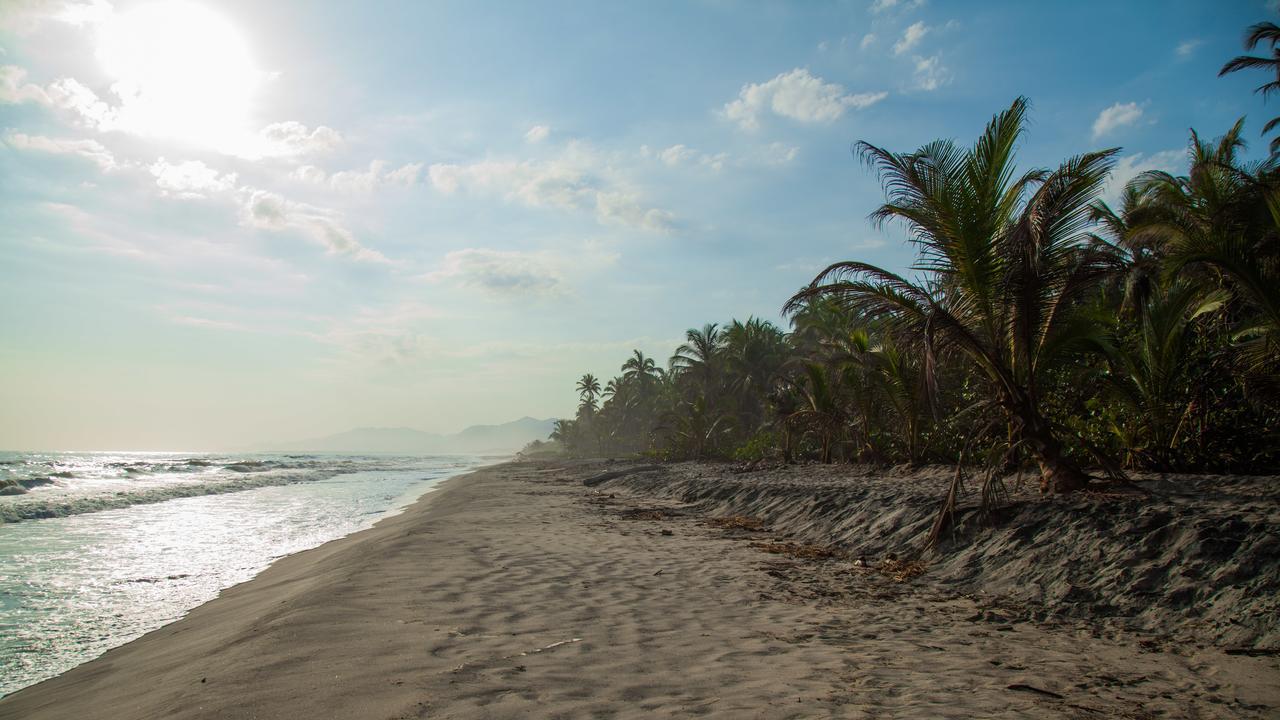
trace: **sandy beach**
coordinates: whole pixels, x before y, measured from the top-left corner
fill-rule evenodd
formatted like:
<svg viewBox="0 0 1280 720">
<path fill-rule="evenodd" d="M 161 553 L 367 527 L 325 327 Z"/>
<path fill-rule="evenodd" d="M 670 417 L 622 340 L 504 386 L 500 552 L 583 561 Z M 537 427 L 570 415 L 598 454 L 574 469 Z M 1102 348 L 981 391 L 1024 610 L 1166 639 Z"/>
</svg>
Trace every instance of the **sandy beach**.
<svg viewBox="0 0 1280 720">
<path fill-rule="evenodd" d="M 708 716 L 730 718 L 935 717 L 1280 717 L 1280 668 L 1274 653 L 1228 654 L 1222 645 L 1172 637 L 1154 641 L 1121 628 L 1103 631 L 1085 622 L 1038 622 L 922 576 L 904 581 L 887 571 L 886 558 L 804 552 L 805 543 L 768 524 L 720 527 L 703 505 L 640 490 L 641 484 L 618 481 L 587 488 L 580 482 L 603 466 L 551 461 L 500 465 L 449 481 L 406 511 L 363 532 L 287 558 L 176 622 L 65 674 L 0 700 L 0 718 L 439 718 Z"/>
</svg>

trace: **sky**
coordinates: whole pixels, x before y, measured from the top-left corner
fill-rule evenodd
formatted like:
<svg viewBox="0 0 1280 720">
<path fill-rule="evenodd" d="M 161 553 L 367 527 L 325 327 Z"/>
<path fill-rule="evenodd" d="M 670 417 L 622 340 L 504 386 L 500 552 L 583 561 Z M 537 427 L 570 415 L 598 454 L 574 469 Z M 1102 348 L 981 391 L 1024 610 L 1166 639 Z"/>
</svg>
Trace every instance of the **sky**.
<svg viewBox="0 0 1280 720">
<path fill-rule="evenodd" d="M 1108 193 L 1144 169 L 1184 172 L 1188 128 L 1216 138 L 1244 114 L 1255 157 L 1266 149 L 1257 131 L 1280 110 L 1252 92 L 1265 78 L 1249 73 L 1215 77 L 1251 23 L 1276 18 L 1275 4 L 1243 0 L 1096 2 L 861 0 L 846 2 L 322 2 L 310 0 L 0 0 L 0 449 L 227 449 L 380 425 L 443 432 L 519 418 L 572 416 L 578 376 L 613 377 L 634 347 L 664 362 L 689 328 L 753 315 L 778 322 L 782 303 L 831 261 L 858 259 L 905 271 L 914 255 L 900 227 L 873 228 L 866 219 L 883 196 L 874 177 L 850 153 L 858 140 L 905 152 L 940 137 L 970 143 L 990 117 L 1021 95 L 1031 98 L 1031 120 L 1018 157 L 1025 168 L 1051 166 L 1089 149 L 1123 147 Z"/>
</svg>

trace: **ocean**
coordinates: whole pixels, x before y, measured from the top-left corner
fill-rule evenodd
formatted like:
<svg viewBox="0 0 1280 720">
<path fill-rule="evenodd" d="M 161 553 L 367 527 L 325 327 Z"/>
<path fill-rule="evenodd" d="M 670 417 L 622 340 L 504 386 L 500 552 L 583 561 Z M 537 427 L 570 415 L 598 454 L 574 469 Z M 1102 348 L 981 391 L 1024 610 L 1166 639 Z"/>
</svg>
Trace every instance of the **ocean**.
<svg viewBox="0 0 1280 720">
<path fill-rule="evenodd" d="M 405 507 L 444 479 L 503 458 L 478 456 L 393 457 L 387 456 L 152 453 L 0 453 L 0 696 L 56 675 L 183 616 L 189 610 L 215 597 L 223 589 L 251 578 L 276 559 L 358 531 Z"/>
</svg>

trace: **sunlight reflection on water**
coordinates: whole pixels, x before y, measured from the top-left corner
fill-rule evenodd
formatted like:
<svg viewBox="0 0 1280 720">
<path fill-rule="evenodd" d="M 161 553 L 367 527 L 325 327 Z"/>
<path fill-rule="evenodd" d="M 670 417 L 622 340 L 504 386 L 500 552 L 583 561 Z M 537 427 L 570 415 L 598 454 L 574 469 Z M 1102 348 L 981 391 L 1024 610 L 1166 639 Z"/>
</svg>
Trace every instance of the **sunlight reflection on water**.
<svg viewBox="0 0 1280 720">
<path fill-rule="evenodd" d="M 173 620 L 232 585 L 250 579 L 273 560 L 367 527 L 391 511 L 406 505 L 441 480 L 477 465 L 475 459 L 453 458 L 422 458 L 409 469 L 358 471 L 311 482 L 171 500 L 85 514 L 0 525 L 0 694 L 8 693 L 57 674 Z"/>
</svg>

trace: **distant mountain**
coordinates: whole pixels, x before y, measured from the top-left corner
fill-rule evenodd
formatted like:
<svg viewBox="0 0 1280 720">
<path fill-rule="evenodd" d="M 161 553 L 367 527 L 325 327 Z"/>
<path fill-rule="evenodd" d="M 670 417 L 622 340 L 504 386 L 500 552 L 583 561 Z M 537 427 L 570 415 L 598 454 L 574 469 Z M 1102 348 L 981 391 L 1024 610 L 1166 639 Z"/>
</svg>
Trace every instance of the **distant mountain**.
<svg viewBox="0 0 1280 720">
<path fill-rule="evenodd" d="M 555 419 L 538 420 L 528 416 L 518 420 L 498 425 L 479 425 L 469 427 L 456 434 L 444 435 L 428 433 L 410 428 L 360 428 L 324 437 L 300 441 L 265 444 L 254 448 L 261 451 L 378 453 L 411 454 L 494 453 L 515 452 L 532 440 L 545 440 L 553 429 Z"/>
</svg>

